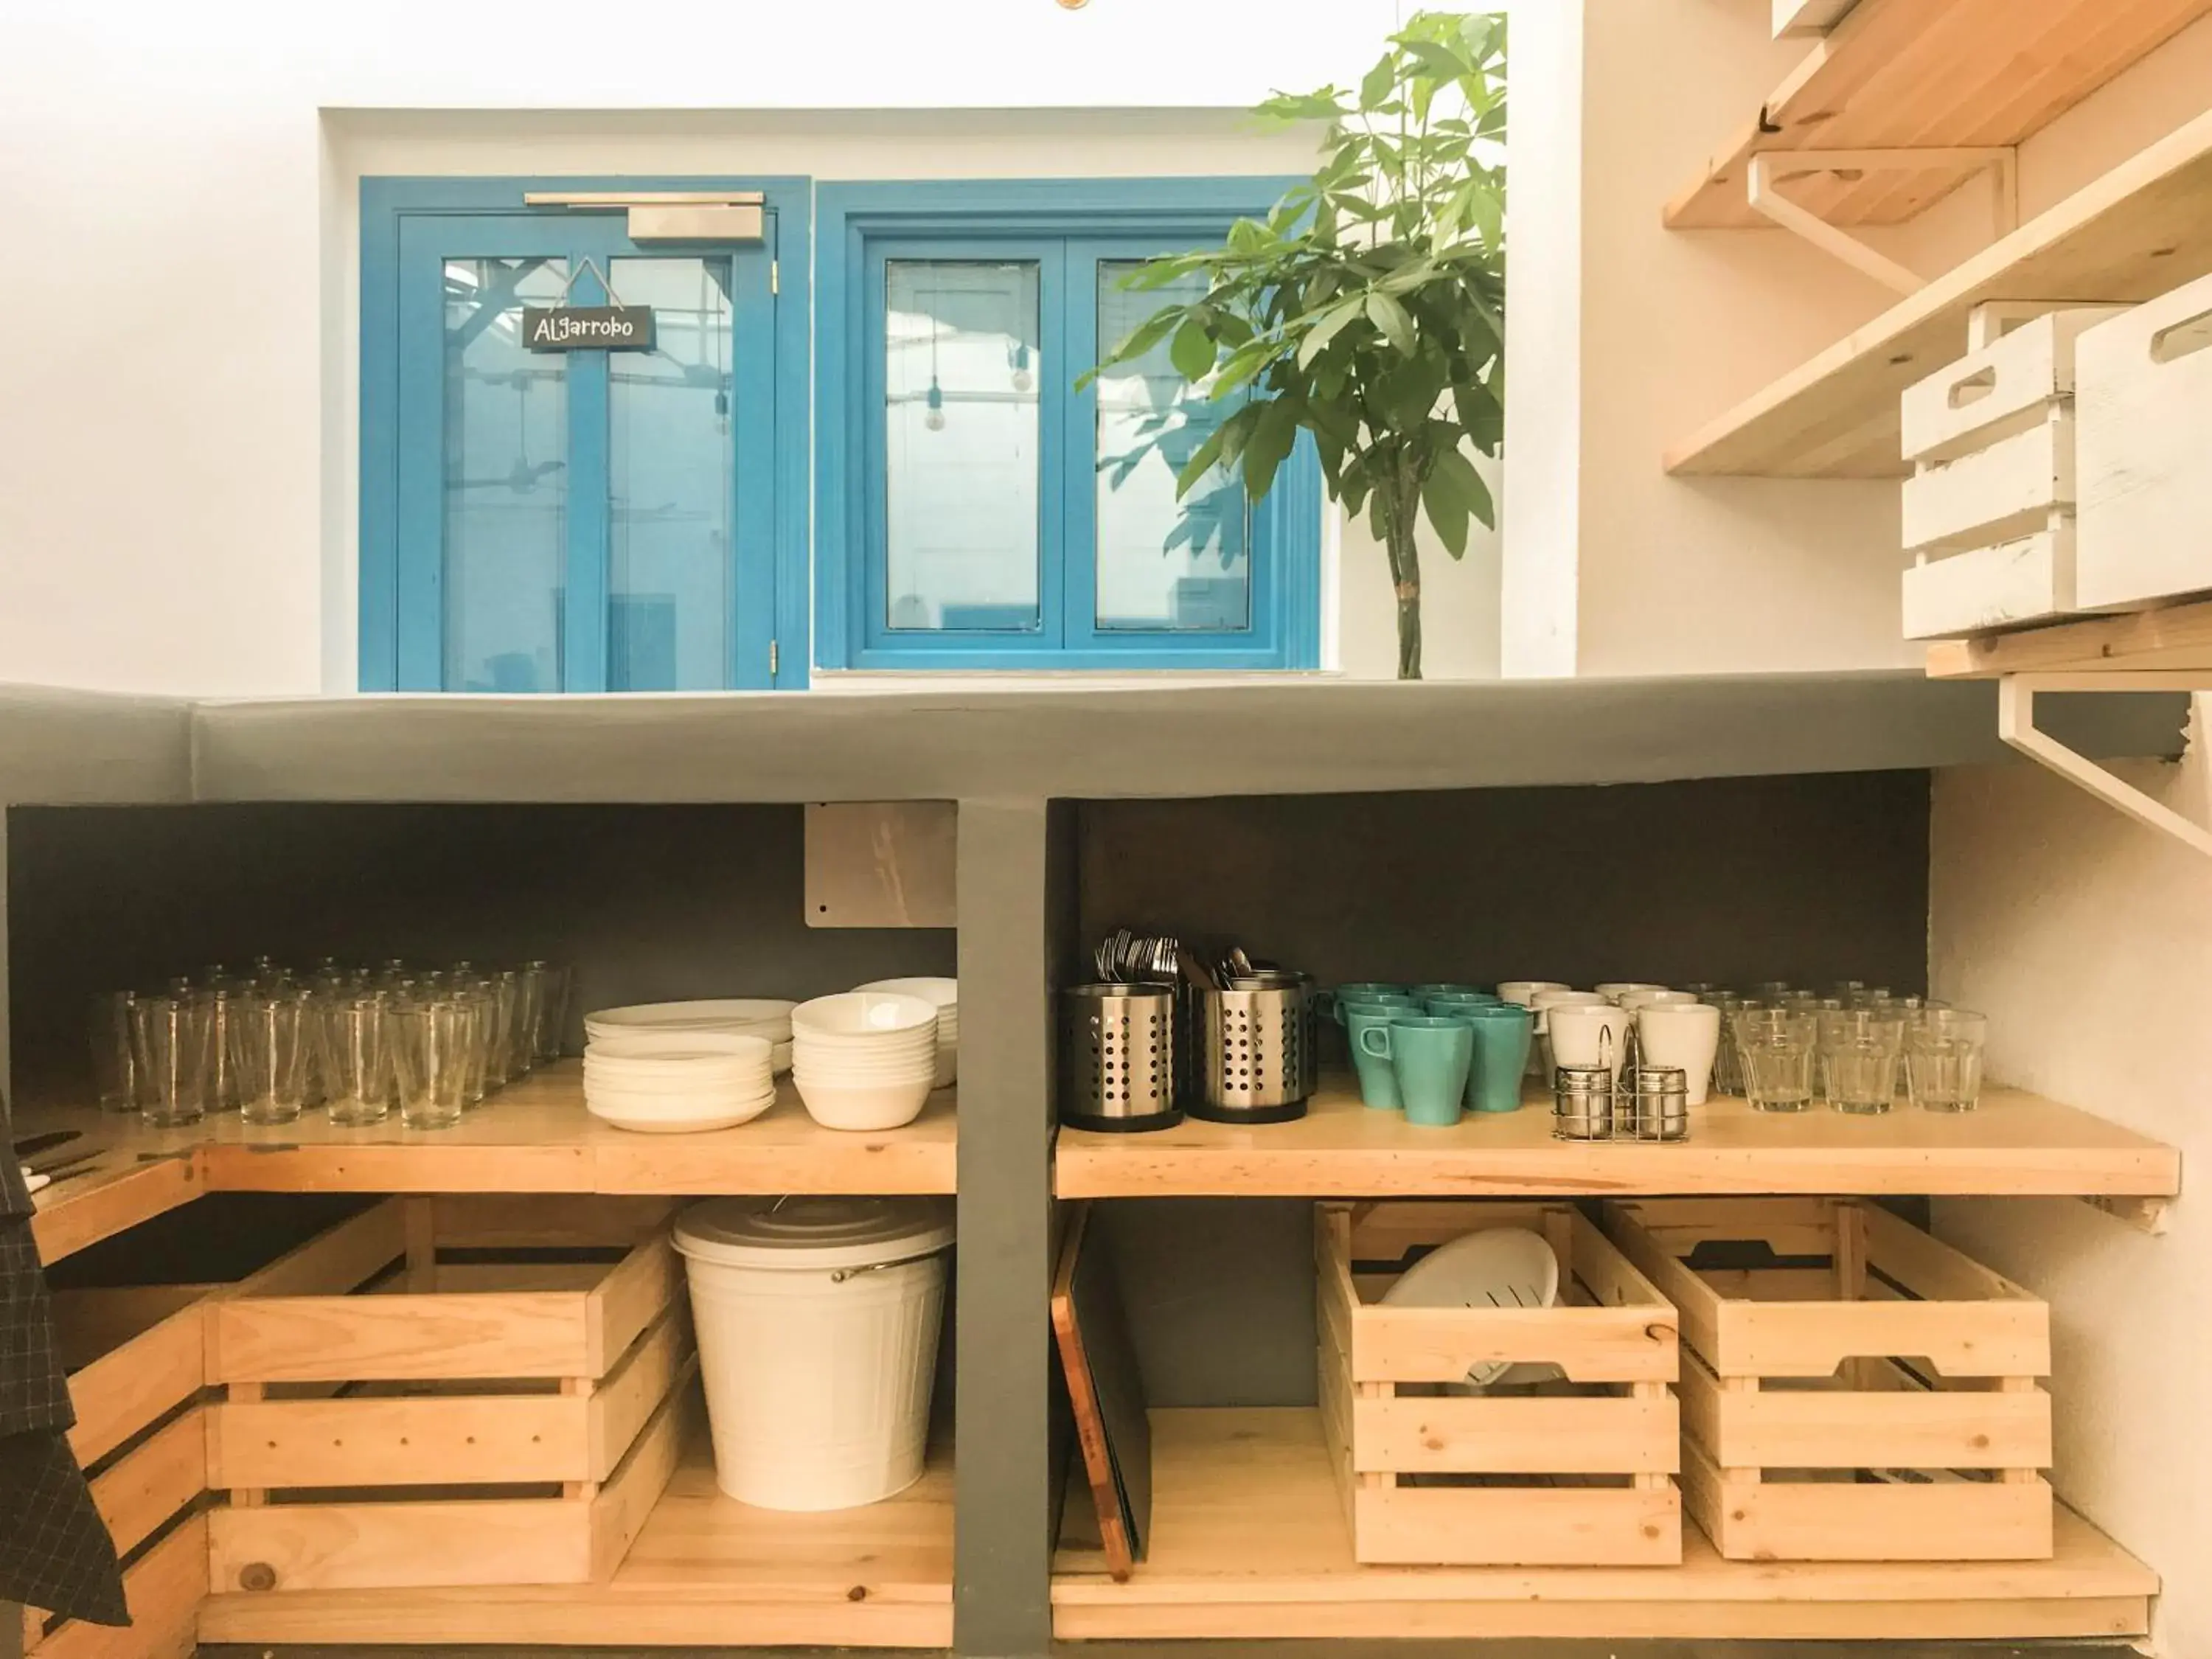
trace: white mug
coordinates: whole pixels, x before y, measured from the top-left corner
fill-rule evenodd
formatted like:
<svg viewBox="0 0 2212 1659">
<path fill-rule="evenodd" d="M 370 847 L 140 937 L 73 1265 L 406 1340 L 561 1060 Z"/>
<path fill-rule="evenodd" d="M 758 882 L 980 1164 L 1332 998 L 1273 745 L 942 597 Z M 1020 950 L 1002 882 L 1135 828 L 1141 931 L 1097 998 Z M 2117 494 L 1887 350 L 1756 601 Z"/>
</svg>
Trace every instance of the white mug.
<svg viewBox="0 0 2212 1659">
<path fill-rule="evenodd" d="M 1640 1063 L 1655 1066 L 1680 1067 L 1686 1074 L 1687 1105 L 1698 1106 L 1707 1102 L 1719 1042 L 1721 1010 L 1711 1004 L 1691 1002 L 1647 1005 L 1636 1013 Z"/>
<path fill-rule="evenodd" d="M 1550 1010 L 1562 1006 L 1613 1006 L 1609 999 L 1596 992 L 1554 988 L 1534 993 L 1530 1006 L 1534 1017 L 1534 1031 L 1540 1036 L 1548 1032 L 1547 1017 Z"/>
<path fill-rule="evenodd" d="M 1663 989 L 1638 989 L 1626 992 L 1615 999 L 1620 1006 L 1633 1011 L 1653 1006 L 1675 1006 L 1694 1004 L 1700 1000 L 1695 994 Z"/>
<path fill-rule="evenodd" d="M 1570 989 L 1563 982 L 1544 981 L 1500 981 L 1496 991 L 1501 1001 L 1527 1007 L 1533 1007 L 1533 1000 L 1538 994 Z"/>
<path fill-rule="evenodd" d="M 1607 1065 L 1616 1079 L 1625 1057 L 1627 1036 L 1633 1016 L 1613 1005 L 1601 1001 L 1590 1004 L 1553 1004 L 1547 1010 L 1552 1062 L 1555 1066 Z"/>
<path fill-rule="evenodd" d="M 1654 982 L 1615 981 L 1598 984 L 1594 988 L 1596 993 L 1609 1000 L 1618 1003 L 1628 994 L 1665 990 L 1669 988 Z"/>
</svg>

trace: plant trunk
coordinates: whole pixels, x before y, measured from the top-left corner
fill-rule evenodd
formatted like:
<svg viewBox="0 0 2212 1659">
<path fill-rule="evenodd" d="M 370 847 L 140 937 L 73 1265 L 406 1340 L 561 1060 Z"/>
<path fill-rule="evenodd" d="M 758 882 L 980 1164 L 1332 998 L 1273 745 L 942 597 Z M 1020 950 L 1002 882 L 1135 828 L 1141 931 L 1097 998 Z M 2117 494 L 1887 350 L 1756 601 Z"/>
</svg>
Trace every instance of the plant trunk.
<svg viewBox="0 0 2212 1659">
<path fill-rule="evenodd" d="M 1418 485 L 1407 480 L 1390 490 L 1385 513 L 1384 538 L 1395 599 L 1398 640 L 1398 678 L 1401 680 L 1421 679 L 1422 634 L 1420 577 L 1415 534 L 1419 500 Z"/>
</svg>

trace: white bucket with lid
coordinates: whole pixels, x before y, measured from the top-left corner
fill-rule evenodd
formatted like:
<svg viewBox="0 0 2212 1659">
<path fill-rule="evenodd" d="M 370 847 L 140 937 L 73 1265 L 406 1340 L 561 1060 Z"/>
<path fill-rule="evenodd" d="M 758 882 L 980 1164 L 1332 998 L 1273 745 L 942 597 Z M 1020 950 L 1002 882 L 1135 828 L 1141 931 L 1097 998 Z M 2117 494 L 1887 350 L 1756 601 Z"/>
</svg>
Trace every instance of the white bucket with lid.
<svg viewBox="0 0 2212 1659">
<path fill-rule="evenodd" d="M 945 1251 L 955 1237 L 950 1205 L 931 1200 L 811 1197 L 714 1199 L 690 1207 L 678 1221 L 673 1241 L 685 1260 L 720 1488 L 729 1496 L 755 1506 L 785 1510 L 827 1510 L 876 1502 L 909 1486 L 922 1472 L 945 1285 Z"/>
</svg>

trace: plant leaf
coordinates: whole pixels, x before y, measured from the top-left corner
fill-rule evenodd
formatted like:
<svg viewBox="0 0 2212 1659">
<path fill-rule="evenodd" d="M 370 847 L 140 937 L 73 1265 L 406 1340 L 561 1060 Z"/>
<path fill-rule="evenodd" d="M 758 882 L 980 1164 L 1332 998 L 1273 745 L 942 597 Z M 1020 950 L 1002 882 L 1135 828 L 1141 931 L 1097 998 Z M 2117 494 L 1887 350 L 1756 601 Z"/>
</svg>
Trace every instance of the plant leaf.
<svg viewBox="0 0 2212 1659">
<path fill-rule="evenodd" d="M 1418 348 L 1412 318 L 1400 301 L 1389 294 L 1378 289 L 1367 294 L 1364 308 L 1367 317 L 1399 352 L 1411 356 Z"/>
<path fill-rule="evenodd" d="M 1267 404 L 1243 455 L 1243 476 L 1248 496 L 1255 501 L 1267 494 L 1282 462 L 1291 450 L 1299 428 L 1297 403 L 1290 398 L 1279 398 Z"/>
<path fill-rule="evenodd" d="M 1313 362 L 1342 329 L 1362 313 L 1362 302 L 1357 295 L 1337 303 L 1321 315 L 1301 340 L 1297 353 L 1297 366 L 1302 371 L 1310 369 Z"/>
<path fill-rule="evenodd" d="M 1212 368 L 1216 358 L 1215 345 L 1200 318 L 1194 316 L 1188 318 L 1176 331 L 1168 353 L 1173 367 L 1187 380 L 1194 382 L 1202 379 Z"/>
</svg>

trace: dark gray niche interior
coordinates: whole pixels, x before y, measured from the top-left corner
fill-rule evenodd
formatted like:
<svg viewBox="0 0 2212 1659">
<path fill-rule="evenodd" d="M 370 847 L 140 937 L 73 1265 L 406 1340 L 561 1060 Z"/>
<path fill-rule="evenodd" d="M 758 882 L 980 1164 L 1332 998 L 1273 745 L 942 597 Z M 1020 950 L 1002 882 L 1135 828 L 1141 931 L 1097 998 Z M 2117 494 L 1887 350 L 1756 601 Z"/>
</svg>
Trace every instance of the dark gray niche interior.
<svg viewBox="0 0 2212 1659">
<path fill-rule="evenodd" d="M 1854 978 L 1904 991 L 1925 990 L 1929 775 L 1904 771 L 1715 780 L 1669 784 L 1378 794 L 1083 802 L 1077 811 L 1074 898 L 1083 946 L 1113 927 L 1181 929 L 1208 941 L 1231 940 L 1331 981 L 1545 978 L 1585 985 L 1613 978 L 1748 985 L 1771 977 L 1816 985 Z M 1115 1251 L 1148 1395 L 1155 1405 L 1310 1405 L 1315 1393 L 1310 1205 L 1298 1200 L 1113 1200 L 1102 1204 L 1103 1234 Z"/>
</svg>

